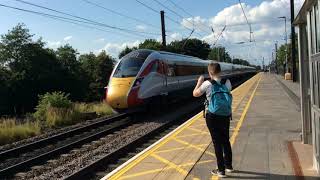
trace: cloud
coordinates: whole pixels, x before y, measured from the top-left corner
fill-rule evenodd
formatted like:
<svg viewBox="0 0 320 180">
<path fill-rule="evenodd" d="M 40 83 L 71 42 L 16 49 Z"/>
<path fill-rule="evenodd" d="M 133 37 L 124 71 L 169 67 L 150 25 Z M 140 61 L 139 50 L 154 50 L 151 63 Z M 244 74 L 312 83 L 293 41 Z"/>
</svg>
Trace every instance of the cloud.
<svg viewBox="0 0 320 180">
<path fill-rule="evenodd" d="M 137 46 L 142 42 L 138 40 L 137 40 L 132 42 L 116 43 L 108 43 L 101 49 L 96 51 L 96 53 L 98 53 L 102 51 L 103 50 L 107 51 L 106 52 L 114 57 L 118 57 L 118 56 L 121 51 L 122 50 L 126 47 L 131 47 L 129 48 L 136 46 Z"/>
<path fill-rule="evenodd" d="M 172 33 L 172 34 L 168 36 L 168 40 L 167 40 L 169 44 L 171 41 L 180 40 L 182 39 L 182 35 L 180 33 L 174 32 L 176 33 Z"/>
<path fill-rule="evenodd" d="M 147 27 L 143 25 L 137 25 L 136 28 L 137 30 L 144 31 L 148 28 Z"/>
<path fill-rule="evenodd" d="M 270 60 L 271 56 L 271 52 L 274 46 L 275 40 L 282 44 L 284 43 L 284 21 L 278 17 L 283 16 L 287 16 L 287 25 L 288 39 L 290 36 L 290 1 L 286 0 L 266 0 L 257 5 L 253 6 L 243 3 L 242 4 L 248 20 L 251 24 L 253 34 L 251 38 L 257 41 L 254 43 L 248 43 L 250 39 L 250 31 L 240 6 L 238 3 L 225 8 L 218 12 L 217 14 L 210 18 L 192 17 L 184 19 L 180 22 L 183 25 L 193 29 L 193 22 L 196 29 L 201 30 L 208 26 L 213 27 L 214 33 L 207 34 L 201 38 L 211 45 L 217 41 L 217 45 L 221 45 L 226 46 L 231 55 L 237 57 L 244 57 L 249 58 L 250 61 L 254 63 L 260 62 L 263 56 L 266 59 Z M 295 13 L 297 14 L 304 1 L 302 0 L 295 0 Z M 218 40 L 219 35 L 222 31 L 225 24 L 226 28 Z M 238 42 L 247 42 L 239 46 Z M 202 24 L 208 25 L 206 27 Z"/>
<path fill-rule="evenodd" d="M 72 36 L 67 36 L 63 38 L 64 41 L 68 41 L 72 39 Z"/>
<path fill-rule="evenodd" d="M 208 27 L 208 23 L 207 21 L 209 20 L 199 17 L 201 16 L 197 16 L 195 17 L 183 18 L 181 24 L 181 25 L 190 29 L 194 29 L 196 30 L 207 31 L 207 32 L 211 29 Z"/>
<path fill-rule="evenodd" d="M 104 43 L 105 41 L 105 39 L 104 38 L 101 38 L 94 40 L 94 42 L 99 43 Z"/>
<path fill-rule="evenodd" d="M 47 41 L 47 45 L 49 48 L 53 48 L 54 49 L 59 47 L 59 45 L 60 47 L 62 43 L 59 41 Z"/>
</svg>

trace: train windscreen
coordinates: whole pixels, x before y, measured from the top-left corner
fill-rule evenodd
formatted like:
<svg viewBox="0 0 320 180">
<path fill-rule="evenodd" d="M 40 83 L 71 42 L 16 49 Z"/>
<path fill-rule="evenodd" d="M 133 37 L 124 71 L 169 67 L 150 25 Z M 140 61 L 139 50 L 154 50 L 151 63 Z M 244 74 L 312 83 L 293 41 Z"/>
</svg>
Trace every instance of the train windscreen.
<svg viewBox="0 0 320 180">
<path fill-rule="evenodd" d="M 135 77 L 139 71 L 145 60 L 151 52 L 149 51 L 136 51 L 129 54 L 122 58 L 120 63 L 118 64 L 117 68 L 114 73 L 113 77 L 117 77 L 121 78 L 128 77 Z"/>
</svg>

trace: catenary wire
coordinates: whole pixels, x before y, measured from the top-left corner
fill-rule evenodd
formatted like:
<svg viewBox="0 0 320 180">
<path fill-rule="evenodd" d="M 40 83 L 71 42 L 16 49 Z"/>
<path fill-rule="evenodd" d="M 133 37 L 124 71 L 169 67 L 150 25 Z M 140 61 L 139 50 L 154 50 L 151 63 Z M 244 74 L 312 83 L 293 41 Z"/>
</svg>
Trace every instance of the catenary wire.
<svg viewBox="0 0 320 180">
<path fill-rule="evenodd" d="M 171 0 L 167 0 L 177 8 L 179 9 L 186 14 L 192 17 L 196 17 L 190 13 L 176 3 Z M 205 27 L 209 28 L 211 30 L 212 27 L 211 27 L 200 21 L 199 23 L 203 25 Z"/>
<path fill-rule="evenodd" d="M 115 29 L 116 30 L 129 32 L 136 33 L 146 34 L 153 35 L 160 35 L 159 33 L 145 32 L 138 31 L 114 26 L 103 23 L 98 22 L 90 19 L 84 18 L 79 16 L 73 15 L 72 14 L 60 11 L 50 8 L 42 6 L 29 2 L 21 0 L 14 0 L 25 4 L 27 4 L 36 7 L 44 9 L 61 14 L 69 16 L 75 18 L 83 20 L 94 24 L 100 26 L 106 27 L 111 29 Z"/>
<path fill-rule="evenodd" d="M 97 24 L 96 23 L 92 23 L 87 21 L 84 21 L 76 19 L 69 18 L 55 15 L 45 13 L 31 10 L 20 8 L 3 4 L 0 4 L 1 7 L 3 7 L 7 8 L 21 11 L 33 14 L 39 15 L 45 17 L 47 17 L 53 19 L 61 19 L 67 21 L 71 21 L 76 23 L 80 23 L 93 25 L 97 26 Z M 132 34 L 136 35 L 140 37 L 143 35 L 133 32 L 123 30 L 123 32 L 130 34 Z M 146 35 L 145 37 L 147 37 Z"/>
<path fill-rule="evenodd" d="M 179 24 L 177 25 L 182 25 L 183 27 L 184 28 L 191 31 L 194 29 L 191 29 L 188 27 L 182 24 L 180 24 L 180 23 L 169 16 L 165 15 L 165 17 L 174 23 Z M 150 6 L 138 0 L 134 0 L 143 6 L 156 13 L 160 13 L 159 12 Z M 202 36 L 202 35 L 196 32 L 197 35 Z"/>
<path fill-rule="evenodd" d="M 192 22 L 188 19 L 184 17 L 178 13 L 174 11 L 170 8 L 159 1 L 157 0 L 152 0 L 154 1 L 158 4 L 166 9 L 172 13 L 176 15 L 182 19 L 182 20 L 186 20 L 188 22 L 193 25 L 193 29 L 194 27 L 194 22 Z M 202 31 L 210 34 L 212 32 L 209 32 L 199 27 L 198 29 Z"/>
<path fill-rule="evenodd" d="M 87 0 L 82 0 L 82 1 L 91 5 L 99 8 L 112 13 L 125 18 L 130 19 L 137 22 L 142 23 L 151 27 L 158 29 L 160 29 L 160 27 L 156 25 L 148 23 L 143 20 L 133 17 L 127 15 L 116 11 L 106 7 L 94 2 Z"/>
</svg>

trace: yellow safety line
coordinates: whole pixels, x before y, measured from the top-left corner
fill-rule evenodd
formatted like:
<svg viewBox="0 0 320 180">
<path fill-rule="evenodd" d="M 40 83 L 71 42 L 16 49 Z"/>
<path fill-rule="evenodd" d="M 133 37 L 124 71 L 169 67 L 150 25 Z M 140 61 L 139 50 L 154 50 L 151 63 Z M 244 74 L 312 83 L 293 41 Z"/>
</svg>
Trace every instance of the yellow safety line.
<svg viewBox="0 0 320 180">
<path fill-rule="evenodd" d="M 164 163 L 168 165 L 180 173 L 186 176 L 188 173 L 187 171 L 181 168 L 177 165 L 164 158 L 161 158 L 163 157 L 156 155 L 158 154 L 151 154 L 151 156 Z"/>
<path fill-rule="evenodd" d="M 202 111 L 196 115 L 186 124 L 178 129 L 170 136 L 164 139 L 148 151 L 143 154 L 133 161 L 121 169 L 113 175 L 110 178 L 110 180 L 118 179 L 118 178 L 130 169 L 135 166 L 144 159 L 150 155 L 156 150 L 160 147 L 162 146 L 172 139 L 174 139 L 174 137 L 182 131 L 190 126 L 195 122 L 201 117 L 203 112 Z M 240 94 L 243 90 L 242 89 L 243 86 L 248 86 L 249 82 L 250 84 L 249 90 L 254 83 L 258 76 L 257 75 L 245 83 L 242 84 L 232 91 L 233 96 L 236 92 L 240 91 Z M 190 144 L 192 146 L 197 149 L 198 147 L 195 146 Z M 239 105 L 243 98 L 242 98 L 237 106 L 239 106 Z M 214 154 L 212 153 L 210 154 L 214 156 Z M 246 87 L 245 90 L 248 90 Z"/>
<path fill-rule="evenodd" d="M 188 148 L 192 148 L 190 147 L 182 146 L 184 147 L 172 148 L 164 150 L 155 151 L 154 153 L 158 153 L 157 154 L 161 153 L 174 151 Z M 200 147 L 200 148 L 204 146 L 207 146 L 207 143 L 205 144 L 194 145 L 199 147 Z"/>
<path fill-rule="evenodd" d="M 211 134 L 207 132 L 203 132 L 201 133 L 196 133 L 187 135 L 175 136 L 178 138 L 182 138 L 195 136 L 204 135 L 209 135 Z"/>
<path fill-rule="evenodd" d="M 146 171 L 135 173 L 128 175 L 123 176 L 119 179 L 127 179 L 139 176 L 141 176 L 145 175 L 159 172 L 169 170 L 174 168 L 170 167 L 167 166 L 163 168 L 154 169 Z M 186 163 L 178 165 L 179 167 L 183 167 L 190 166 L 194 165 L 194 162 L 188 162 L 190 163 Z M 204 164 L 213 162 L 213 160 L 206 160 L 202 161 L 200 161 L 196 164 Z"/>
<path fill-rule="evenodd" d="M 197 127 L 201 128 L 202 127 L 206 127 L 206 123 L 204 122 L 205 123 L 200 123 L 192 126 L 193 128 L 197 128 Z"/>
<path fill-rule="evenodd" d="M 188 129 L 199 133 L 203 133 L 204 131 L 190 127 L 186 128 Z"/>
<path fill-rule="evenodd" d="M 232 147 L 234 143 L 240 129 L 240 128 L 242 125 L 247 113 L 252 102 L 254 96 L 256 92 L 256 91 L 261 79 L 261 75 L 252 94 L 251 95 L 249 100 L 245 107 L 245 108 L 235 129 L 233 133 L 230 141 L 231 145 Z M 217 180 L 220 178 L 217 176 L 212 176 L 211 180 Z"/>
<path fill-rule="evenodd" d="M 202 152 L 206 150 L 202 148 L 200 148 L 198 147 L 185 141 L 175 138 L 172 139 L 182 144 L 184 144 L 193 148 L 197 150 Z M 215 157 L 215 155 L 213 153 L 209 152 L 206 151 L 205 153 Z"/>
</svg>

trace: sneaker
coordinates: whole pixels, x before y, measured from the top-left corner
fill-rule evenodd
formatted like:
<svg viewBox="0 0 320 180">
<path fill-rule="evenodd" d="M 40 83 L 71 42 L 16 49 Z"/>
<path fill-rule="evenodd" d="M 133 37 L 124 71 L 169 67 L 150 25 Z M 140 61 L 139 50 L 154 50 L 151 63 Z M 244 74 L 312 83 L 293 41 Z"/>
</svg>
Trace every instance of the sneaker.
<svg viewBox="0 0 320 180">
<path fill-rule="evenodd" d="M 213 170 L 211 172 L 212 175 L 215 175 L 222 178 L 226 177 L 225 172 L 224 171 L 220 171 L 217 169 Z"/>
<path fill-rule="evenodd" d="M 235 170 L 232 168 L 226 168 L 225 171 L 229 173 L 231 173 Z"/>
</svg>

